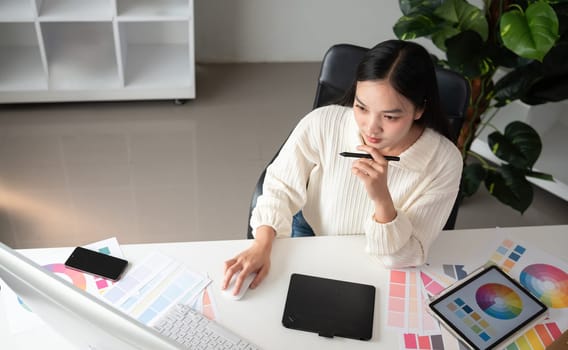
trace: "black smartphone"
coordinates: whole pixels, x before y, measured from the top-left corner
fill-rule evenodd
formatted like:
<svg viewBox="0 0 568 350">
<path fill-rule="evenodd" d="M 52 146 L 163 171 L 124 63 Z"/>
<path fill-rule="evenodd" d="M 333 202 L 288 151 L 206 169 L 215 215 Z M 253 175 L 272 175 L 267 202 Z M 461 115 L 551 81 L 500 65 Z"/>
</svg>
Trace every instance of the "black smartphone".
<svg viewBox="0 0 568 350">
<path fill-rule="evenodd" d="M 76 247 L 65 263 L 65 266 L 74 269 L 108 279 L 115 281 L 118 280 L 128 265 L 128 261 L 81 247 Z"/>
</svg>

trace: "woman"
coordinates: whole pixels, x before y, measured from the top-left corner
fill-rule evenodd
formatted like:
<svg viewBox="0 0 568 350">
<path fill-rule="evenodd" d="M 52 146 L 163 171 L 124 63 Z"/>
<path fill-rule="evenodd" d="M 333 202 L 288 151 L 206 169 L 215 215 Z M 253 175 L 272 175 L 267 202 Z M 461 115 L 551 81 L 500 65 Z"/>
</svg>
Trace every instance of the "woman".
<svg viewBox="0 0 568 350">
<path fill-rule="evenodd" d="M 249 273 L 257 272 L 250 288 L 257 287 L 269 272 L 272 243 L 277 236 L 290 236 L 292 231 L 311 231 L 327 235 L 366 234 L 366 252 L 377 257 L 386 267 L 395 268 L 421 265 L 425 262 L 429 248 L 447 220 L 458 192 L 462 169 L 462 159 L 459 151 L 450 140 L 448 122 L 441 110 L 434 66 L 427 51 L 416 43 L 394 40 L 390 40 L 379 44 L 368 52 L 358 67 L 355 83 L 340 105 L 327 106 L 314 110 L 300 121 L 274 161 L 267 169 L 262 195 L 258 199 L 250 222 L 255 239 L 251 247 L 225 262 L 225 278 L 221 286 L 224 290 L 235 273 L 240 272 L 235 284 L 234 293 L 238 293 L 244 279 Z M 369 153 L 373 159 L 357 159 L 340 157 L 339 153 L 344 151 Z M 384 155 L 399 156 L 401 161 L 386 161 Z M 301 210 L 303 216 L 292 224 L 292 217 Z"/>
</svg>

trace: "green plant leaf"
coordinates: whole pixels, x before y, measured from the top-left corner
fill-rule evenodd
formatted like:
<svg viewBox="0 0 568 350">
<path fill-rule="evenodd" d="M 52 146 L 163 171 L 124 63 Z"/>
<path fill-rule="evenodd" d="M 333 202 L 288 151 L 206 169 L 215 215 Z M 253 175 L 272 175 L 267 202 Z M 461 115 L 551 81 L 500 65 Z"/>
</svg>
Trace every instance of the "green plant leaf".
<svg viewBox="0 0 568 350">
<path fill-rule="evenodd" d="M 536 105 L 545 103 L 562 101 L 568 99 L 568 74 L 553 77 L 549 77 L 541 80 L 532 86 L 528 93 L 520 99 L 525 103 L 531 105 Z"/>
<path fill-rule="evenodd" d="M 527 124 L 519 121 L 514 121 L 506 126 L 504 135 L 497 131 L 492 133 L 488 137 L 488 143 L 493 153 L 499 158 L 507 162 L 512 166 L 519 169 L 531 169 L 538 158 L 542 148 L 542 144 L 538 133 L 531 127 Z"/>
<path fill-rule="evenodd" d="M 500 66 L 508 68 L 516 68 L 527 65 L 535 60 L 522 57 L 513 52 L 501 44 L 502 45 L 490 45 L 489 55 L 494 62 L 496 66 Z"/>
<path fill-rule="evenodd" d="M 540 179 L 550 181 L 555 182 L 555 181 L 552 175 L 545 173 L 532 171 L 528 171 L 526 174 L 526 176 Z"/>
<path fill-rule="evenodd" d="M 568 99 L 568 35 L 557 41 L 556 45 L 547 53 L 542 63 L 534 60 L 523 66 L 518 67 L 501 78 L 495 85 L 495 92 L 494 97 L 497 107 L 502 106 L 513 100 L 520 99 L 525 103 L 532 105 L 540 104 L 548 102 L 556 102 Z"/>
<path fill-rule="evenodd" d="M 557 41 L 556 46 L 551 49 L 545 57 L 541 68 L 542 70 L 541 79 L 534 83 L 521 99 L 524 102 L 531 105 L 549 102 L 555 102 L 568 99 L 568 33 L 563 40 Z"/>
<path fill-rule="evenodd" d="M 515 8 L 503 14 L 500 21 L 500 33 L 505 46 L 520 56 L 541 61 L 547 53 L 554 45 L 559 36 L 558 34 L 559 24 L 558 18 L 553 8 L 543 0 L 540 0 L 528 6 L 524 13 Z"/>
<path fill-rule="evenodd" d="M 469 30 L 460 33 L 446 40 L 447 54 L 448 63 L 452 69 L 462 73 L 471 78 L 486 74 L 493 69 L 493 65 L 490 59 L 486 54 L 486 47 L 482 39 L 478 33 Z"/>
<path fill-rule="evenodd" d="M 501 202 L 510 206 L 514 209 L 523 214 L 532 202 L 533 196 L 533 192 L 532 185 L 527 181 L 523 170 L 509 165 L 503 165 L 499 172 L 492 170 L 488 171 L 485 181 L 485 185 L 491 195 L 495 197 Z"/>
<path fill-rule="evenodd" d="M 478 189 L 481 183 L 485 180 L 486 174 L 486 169 L 482 165 L 478 163 L 473 163 L 475 164 L 470 164 L 464 167 L 460 186 L 460 190 L 462 194 L 466 197 L 473 195 Z"/>
<path fill-rule="evenodd" d="M 407 16 L 413 13 L 430 13 L 434 11 L 434 9 L 441 5 L 442 0 L 399 0 L 399 6 L 403 15 Z"/>
<path fill-rule="evenodd" d="M 496 102 L 496 107 L 501 107 L 513 101 L 524 97 L 535 83 L 539 81 L 542 77 L 542 72 L 540 68 L 540 64 L 529 64 L 529 65 L 518 67 L 507 74 L 497 81 L 494 88 L 494 94 L 493 98 Z"/>
<path fill-rule="evenodd" d="M 445 43 L 447 39 L 452 37 L 455 36 L 460 33 L 459 29 L 455 28 L 451 26 L 446 26 L 444 27 L 443 27 L 439 30 L 431 35 L 431 39 L 434 44 L 441 50 L 445 52 L 446 51 L 447 51 L 446 43 Z"/>
<path fill-rule="evenodd" d="M 402 40 L 411 40 L 416 38 L 430 35 L 438 30 L 439 21 L 432 17 L 418 13 L 414 13 L 407 16 L 400 17 L 393 27 L 393 31 L 397 37 Z"/>
<path fill-rule="evenodd" d="M 439 17 L 451 23 L 461 31 L 471 30 L 477 32 L 481 37 L 483 41 L 486 41 L 488 36 L 488 24 L 483 11 L 464 0 L 446 0 L 440 6 L 435 9 L 434 13 Z"/>
</svg>

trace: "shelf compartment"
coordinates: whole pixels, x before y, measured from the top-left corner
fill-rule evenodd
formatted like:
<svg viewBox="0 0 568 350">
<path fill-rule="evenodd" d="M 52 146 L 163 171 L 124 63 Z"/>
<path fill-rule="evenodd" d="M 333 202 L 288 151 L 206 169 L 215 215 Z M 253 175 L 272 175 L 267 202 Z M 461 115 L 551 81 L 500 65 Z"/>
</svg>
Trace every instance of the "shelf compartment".
<svg viewBox="0 0 568 350">
<path fill-rule="evenodd" d="M 117 18 L 119 21 L 138 20 L 152 20 L 177 19 L 181 20 L 190 18 L 190 0 L 163 0 L 159 1 L 153 0 L 117 0 Z"/>
<path fill-rule="evenodd" d="M 48 67 L 49 89 L 64 90 L 76 90 L 111 88 L 119 88 L 121 84 L 119 78 L 113 36 L 112 23 L 100 22 L 67 22 L 63 23 L 46 23 L 42 24 Z"/>
<path fill-rule="evenodd" d="M 114 9 L 111 0 L 38 0 L 37 5 L 39 16 L 39 20 L 47 22 L 52 21 L 111 21 L 114 16 Z"/>
<path fill-rule="evenodd" d="M 9 91 L 14 90 L 19 91 L 47 89 L 47 80 L 40 54 L 37 34 L 34 23 L 0 23 L 0 91 Z"/>
<path fill-rule="evenodd" d="M 30 21 L 34 21 L 35 14 L 33 9 L 31 0 L 0 0 L 0 22 L 9 22 Z"/>
<path fill-rule="evenodd" d="M 125 78 L 125 88 L 132 88 L 193 87 L 195 83 L 192 70 L 193 58 L 190 54 L 189 31 L 189 26 L 187 22 L 133 22 L 119 23 L 122 59 Z"/>
</svg>

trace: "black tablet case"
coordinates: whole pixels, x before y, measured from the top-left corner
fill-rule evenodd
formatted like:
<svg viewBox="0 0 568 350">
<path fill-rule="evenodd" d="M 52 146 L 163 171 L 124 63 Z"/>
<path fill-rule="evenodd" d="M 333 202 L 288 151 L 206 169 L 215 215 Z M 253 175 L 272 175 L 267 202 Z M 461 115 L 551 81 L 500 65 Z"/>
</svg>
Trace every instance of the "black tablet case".
<svg viewBox="0 0 568 350">
<path fill-rule="evenodd" d="M 376 290 L 374 286 L 324 278 L 299 274 L 292 274 L 288 291 L 282 322 L 285 327 L 300 330 L 318 333 L 320 336 L 329 337 L 337 336 L 362 340 L 370 340 L 372 335 L 375 296 Z"/>
</svg>

